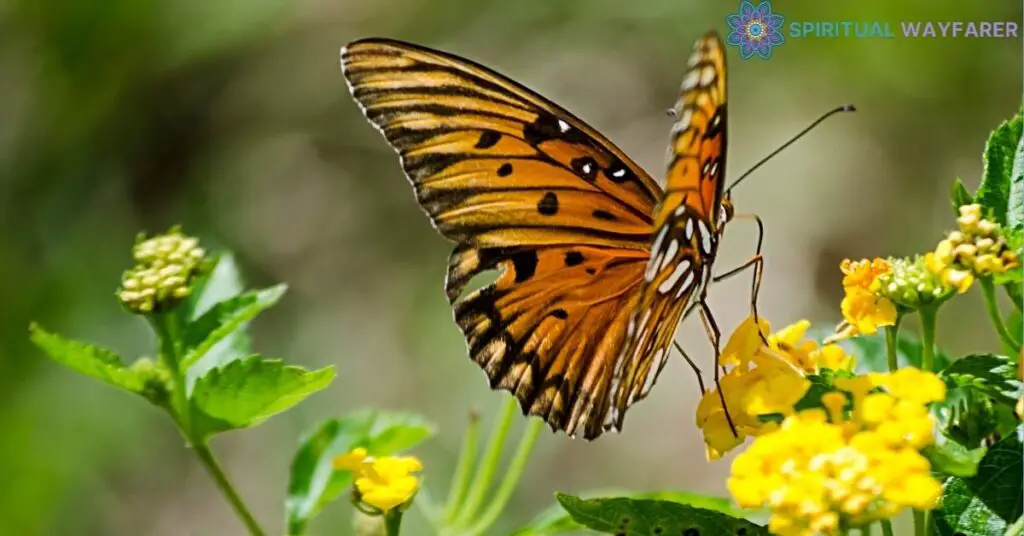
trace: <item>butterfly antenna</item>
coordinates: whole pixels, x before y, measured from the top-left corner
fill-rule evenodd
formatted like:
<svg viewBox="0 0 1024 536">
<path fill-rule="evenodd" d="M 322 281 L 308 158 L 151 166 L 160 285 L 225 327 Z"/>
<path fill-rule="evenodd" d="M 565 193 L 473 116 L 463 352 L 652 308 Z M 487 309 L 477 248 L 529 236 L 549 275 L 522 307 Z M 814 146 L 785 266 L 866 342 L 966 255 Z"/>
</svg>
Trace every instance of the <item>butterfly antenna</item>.
<svg viewBox="0 0 1024 536">
<path fill-rule="evenodd" d="M 765 157 L 734 181 L 725 189 L 725 193 L 728 193 L 743 180 L 768 161 L 775 156 L 794 143 L 821 123 L 826 119 L 835 114 L 842 112 L 848 112 L 857 111 L 853 104 L 846 104 L 833 109 L 825 113 L 804 129 L 798 133 L 788 141 Z"/>
</svg>

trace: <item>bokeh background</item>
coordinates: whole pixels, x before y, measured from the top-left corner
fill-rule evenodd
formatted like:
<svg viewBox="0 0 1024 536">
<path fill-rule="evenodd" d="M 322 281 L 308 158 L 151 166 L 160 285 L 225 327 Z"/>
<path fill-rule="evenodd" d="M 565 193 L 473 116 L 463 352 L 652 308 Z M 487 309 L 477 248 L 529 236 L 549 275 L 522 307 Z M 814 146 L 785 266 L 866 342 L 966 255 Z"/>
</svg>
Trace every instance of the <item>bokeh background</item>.
<svg viewBox="0 0 1024 536">
<path fill-rule="evenodd" d="M 463 0 L 220 0 L 216 2 L 112 0 L 12 1 L 0 7 L 0 533 L 26 535 L 234 535 L 242 529 L 167 419 L 139 400 L 56 366 L 26 342 L 28 321 L 139 356 L 153 344 L 143 321 L 123 314 L 112 296 L 137 231 L 159 232 L 178 221 L 210 247 L 232 249 L 251 285 L 288 282 L 291 292 L 253 325 L 257 349 L 311 367 L 335 364 L 340 375 L 329 390 L 259 428 L 220 436 L 213 445 L 264 525 L 278 532 L 288 465 L 299 435 L 321 419 L 364 406 L 417 410 L 439 425 L 440 436 L 419 448 L 434 494 L 443 497 L 469 409 L 491 417 L 504 396 L 489 391 L 482 373 L 469 360 L 441 288 L 450 245 L 434 233 L 418 206 L 391 150 L 356 111 L 338 67 L 338 47 L 355 38 L 377 35 L 414 41 L 469 57 L 511 76 L 579 114 L 660 178 L 670 120 L 663 112 L 673 102 L 693 39 L 711 27 L 723 31 L 736 2 L 586 0 L 490 2 Z M 1021 40 L 935 39 L 790 39 L 767 61 L 744 61 L 730 48 L 730 176 L 736 176 L 828 108 L 851 101 L 860 112 L 836 117 L 765 166 L 734 194 L 738 210 L 759 212 L 768 227 L 762 311 L 776 327 L 804 317 L 826 326 L 838 321 L 841 258 L 926 252 L 954 222 L 947 193 L 954 176 L 976 187 L 986 135 L 1021 103 Z M 673 358 L 651 397 L 631 410 L 624 433 L 587 443 L 545 433 L 517 494 L 494 534 L 506 533 L 551 503 L 553 490 L 576 492 L 596 487 L 665 488 L 722 493 L 730 459 L 708 464 L 692 417 L 698 388 L 686 364 Z M 880 1 L 778 2 L 774 10 L 792 20 L 1022 20 L 1018 2 L 937 3 Z M 954 353 L 988 345 L 979 296 L 972 294 L 943 313 L 941 343 Z M 711 301 L 726 332 L 747 314 L 747 281 L 739 278 L 713 288 Z M 738 223 L 730 229 L 719 264 L 731 266 L 752 254 L 755 228 Z M 677 337 L 704 364 L 712 357 L 698 322 L 684 324 Z M 315 534 L 348 534 L 348 508 L 338 504 L 313 525 Z M 409 534 L 426 533 L 421 519 L 412 518 Z"/>
</svg>

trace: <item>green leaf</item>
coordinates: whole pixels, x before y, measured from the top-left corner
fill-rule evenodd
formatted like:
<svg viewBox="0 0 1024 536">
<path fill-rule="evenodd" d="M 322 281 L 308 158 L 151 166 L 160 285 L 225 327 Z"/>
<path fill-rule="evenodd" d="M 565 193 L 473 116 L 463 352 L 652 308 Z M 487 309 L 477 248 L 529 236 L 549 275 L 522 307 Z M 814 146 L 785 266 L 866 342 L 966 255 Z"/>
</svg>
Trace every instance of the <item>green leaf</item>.
<svg viewBox="0 0 1024 536">
<path fill-rule="evenodd" d="M 946 441 L 941 444 L 932 444 L 922 449 L 922 453 L 929 461 L 932 469 L 948 476 L 967 477 L 974 476 L 977 471 L 977 466 L 988 449 L 981 447 L 971 450 L 967 449 L 956 441 Z"/>
<path fill-rule="evenodd" d="M 824 408 L 821 399 L 826 393 L 837 391 L 842 392 L 835 388 L 834 381 L 836 377 L 851 377 L 852 375 L 844 371 L 834 371 L 826 369 L 819 374 L 808 375 L 806 378 L 811 384 L 808 390 L 800 400 L 793 407 L 797 411 L 814 408 Z M 852 407 L 852 398 L 848 402 L 848 407 Z"/>
<path fill-rule="evenodd" d="M 113 351 L 83 342 L 68 339 L 45 330 L 36 323 L 32 323 L 29 328 L 30 340 L 53 360 L 76 371 L 106 383 L 137 394 L 142 394 L 146 386 L 145 377 L 126 367 L 119 356 Z"/>
<path fill-rule="evenodd" d="M 245 328 L 246 323 L 262 311 L 276 304 L 286 290 L 287 286 L 282 284 L 262 290 L 247 292 L 216 304 L 186 326 L 183 338 L 185 354 L 181 364 L 182 370 L 186 370 L 193 365 L 217 344 L 230 335 Z M 226 363 L 217 363 L 213 365 L 222 365 Z"/>
<path fill-rule="evenodd" d="M 934 517 L 937 531 L 944 536 L 959 534 L 966 536 L 979 536 L 1005 533 L 1009 524 L 1021 517 L 1024 492 L 1022 473 L 1022 458 L 1024 454 L 1021 438 L 1024 428 L 1019 427 L 1014 433 L 990 447 L 978 466 L 977 474 L 969 478 L 952 477 L 945 484 L 941 500 Z"/>
<path fill-rule="evenodd" d="M 363 410 L 352 413 L 340 420 L 330 419 L 323 422 L 304 438 L 292 462 L 286 503 L 288 534 L 299 534 L 304 532 L 307 525 L 325 506 L 337 498 L 351 482 L 351 472 L 335 472 L 332 467 L 332 458 L 358 447 L 364 447 L 374 456 L 390 455 L 410 449 L 435 433 L 435 427 L 417 414 L 384 412 L 373 410 Z"/>
<path fill-rule="evenodd" d="M 841 340 L 836 342 L 848 353 L 857 357 L 857 372 L 862 373 L 871 371 L 878 372 L 888 371 L 886 344 L 884 329 L 872 335 L 863 335 Z M 899 367 L 911 366 L 921 367 L 922 344 L 920 338 L 912 332 L 902 328 L 898 334 L 897 345 L 897 359 Z M 937 347 L 934 357 L 934 366 L 937 370 L 947 367 L 951 359 Z M 809 336 L 819 342 L 833 333 L 824 328 L 811 329 Z"/>
<path fill-rule="evenodd" d="M 767 520 L 767 513 L 755 510 L 744 510 L 737 507 L 729 500 L 725 498 L 673 490 L 642 492 L 630 492 L 619 489 L 605 489 L 582 493 L 580 499 L 614 496 L 622 498 L 659 500 L 682 504 L 714 511 L 738 518 L 763 518 Z M 562 506 L 556 503 L 539 514 L 528 524 L 516 530 L 511 536 L 539 536 L 559 534 L 583 528 L 579 523 L 575 522 Z"/>
<path fill-rule="evenodd" d="M 290 408 L 312 394 L 327 387 L 335 376 L 332 366 L 311 372 L 299 366 L 285 365 L 281 360 L 269 360 L 254 355 L 246 359 L 234 361 L 223 367 L 213 369 L 206 375 L 198 379 L 192 392 L 191 399 L 197 409 L 211 419 L 203 420 L 198 431 L 201 437 L 228 430 L 254 426 L 274 415 Z"/>
<path fill-rule="evenodd" d="M 685 535 L 698 534 L 705 536 L 767 535 L 768 531 L 762 526 L 715 511 L 667 501 L 645 499 L 609 498 L 584 500 L 574 496 L 558 493 L 555 497 L 575 521 L 592 530 L 613 534 L 628 534 L 632 536 L 651 536 L 673 534 Z"/>
<path fill-rule="evenodd" d="M 951 199 L 954 216 L 959 218 L 959 207 L 965 205 L 973 204 L 973 198 L 964 186 L 962 180 L 958 177 L 953 182 L 951 192 Z"/>
<path fill-rule="evenodd" d="M 229 252 L 224 252 L 214 256 L 210 262 L 212 268 L 193 283 L 193 290 L 186 304 L 187 311 L 186 320 L 190 321 L 196 319 L 216 304 L 241 294 L 244 290 L 244 282 L 233 255 Z"/>
<path fill-rule="evenodd" d="M 1022 383 L 1017 378 L 1015 365 L 1007 356 L 987 354 L 977 354 L 964 357 L 955 361 L 940 372 L 939 377 L 945 381 L 949 389 L 968 389 L 975 390 L 979 393 L 1012 406 L 1022 392 Z"/>
<path fill-rule="evenodd" d="M 984 168 L 981 183 L 973 199 L 983 207 L 983 213 L 990 214 L 1000 224 L 1007 225 L 1007 211 L 1010 194 L 1011 175 L 1014 167 L 1014 157 L 1022 136 L 1022 119 L 1019 112 L 1012 118 L 1002 123 L 990 136 L 986 144 L 984 154 Z"/>
<path fill-rule="evenodd" d="M 1008 204 L 1007 223 L 1010 228 L 1019 231 L 1024 229 L 1024 137 L 1022 137 L 1018 143 L 1013 161 L 1013 165 L 1011 174 L 1010 189 Z"/>
</svg>

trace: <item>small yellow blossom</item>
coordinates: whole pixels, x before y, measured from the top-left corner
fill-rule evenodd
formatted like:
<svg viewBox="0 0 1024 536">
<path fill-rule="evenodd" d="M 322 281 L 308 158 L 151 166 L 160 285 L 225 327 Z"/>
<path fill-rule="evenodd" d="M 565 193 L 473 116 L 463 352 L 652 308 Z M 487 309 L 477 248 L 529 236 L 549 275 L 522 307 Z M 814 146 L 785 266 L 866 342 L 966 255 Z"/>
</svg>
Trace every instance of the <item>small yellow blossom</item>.
<svg viewBox="0 0 1024 536">
<path fill-rule="evenodd" d="M 960 293 L 966 292 L 977 277 L 985 277 L 1005 272 L 1020 266 L 1020 260 L 1007 243 L 999 224 L 982 216 L 980 204 L 960 206 L 960 216 L 957 220 L 960 230 L 949 233 L 946 238 L 940 241 L 933 252 L 926 256 L 926 264 L 929 270 L 939 276 L 944 284 Z"/>
<path fill-rule="evenodd" d="M 144 240 L 140 238 L 133 249 L 133 256 L 137 264 L 123 274 L 121 287 L 117 291 L 118 298 L 128 309 L 137 314 L 145 314 L 168 310 L 185 298 L 190 295 L 194 278 L 201 273 L 206 250 L 198 246 L 198 242 L 195 238 L 184 236 L 178 228 L 172 228 L 168 233 Z"/>
<path fill-rule="evenodd" d="M 880 277 L 891 272 L 892 268 L 891 263 L 885 259 L 878 258 L 871 260 L 852 261 L 846 258 L 839 266 L 844 275 L 843 284 L 845 294 L 841 303 L 841 310 L 844 321 L 837 329 L 837 333 L 831 340 L 865 334 L 875 333 L 879 327 L 894 325 L 897 317 L 897 310 L 895 304 L 885 296 L 878 293 Z"/>
<path fill-rule="evenodd" d="M 357 448 L 347 453 L 336 457 L 333 461 L 333 465 L 336 470 L 351 471 L 355 480 L 355 485 L 360 501 L 384 512 L 388 511 L 409 501 L 419 489 L 420 479 L 412 474 L 423 470 L 421 462 L 414 457 L 402 456 L 387 456 L 376 458 L 369 456 L 365 448 Z"/>
<path fill-rule="evenodd" d="M 932 441 L 934 424 L 925 404 L 943 399 L 945 392 L 940 380 L 931 374 L 908 368 L 889 374 L 874 374 L 835 381 L 836 386 L 847 393 L 833 392 L 823 396 L 822 402 L 826 409 L 810 409 L 788 415 L 779 427 L 757 437 L 749 449 L 734 459 L 728 488 L 739 505 L 748 508 L 769 507 L 773 513 L 768 528 L 773 534 L 801 536 L 835 532 L 839 527 L 854 527 L 896 515 L 905 508 L 924 510 L 935 508 L 942 486 L 930 475 L 930 465 L 919 450 Z M 851 397 L 853 401 L 853 412 L 845 412 Z"/>
<path fill-rule="evenodd" d="M 811 383 L 804 376 L 818 373 L 823 368 L 852 371 L 854 359 L 836 345 L 817 346 L 815 342 L 803 339 L 811 323 L 802 320 L 769 334 L 770 325 L 762 318 L 755 324 L 753 317 L 748 317 L 736 329 L 727 342 L 719 360 L 729 371 L 720 378 L 721 393 L 711 388 L 702 397 L 696 409 L 696 424 L 703 432 L 708 460 L 717 459 L 743 442 L 745 438 L 759 436 L 777 428 L 776 422 L 762 420 L 760 416 L 771 414 L 788 415 L 793 412 L 793 407 L 809 389 Z M 766 333 L 767 346 L 759 333 Z M 725 398 L 726 411 L 721 402 L 721 396 Z M 733 427 L 728 426 L 731 418 Z"/>
</svg>

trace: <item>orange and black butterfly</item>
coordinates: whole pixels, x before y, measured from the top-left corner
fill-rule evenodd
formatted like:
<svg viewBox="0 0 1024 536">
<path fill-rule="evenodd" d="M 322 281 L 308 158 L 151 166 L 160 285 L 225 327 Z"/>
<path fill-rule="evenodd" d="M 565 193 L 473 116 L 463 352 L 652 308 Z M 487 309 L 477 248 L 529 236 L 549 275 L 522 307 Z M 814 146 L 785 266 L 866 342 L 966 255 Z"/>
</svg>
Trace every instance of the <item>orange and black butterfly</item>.
<svg viewBox="0 0 1024 536">
<path fill-rule="evenodd" d="M 720 36 L 712 32 L 696 41 L 675 107 L 665 189 L 606 138 L 560 106 L 490 69 L 454 55 L 403 42 L 373 38 L 356 41 L 341 49 L 341 66 L 355 101 L 397 152 L 419 202 L 441 234 L 458 244 L 450 257 L 445 288 L 457 322 L 466 337 L 472 359 L 487 373 L 492 387 L 512 392 L 525 413 L 540 416 L 555 430 L 594 439 L 610 428 L 621 430 L 625 409 L 646 396 L 667 360 L 677 326 L 688 311 L 698 309 L 710 332 L 718 333 L 705 303 L 711 268 L 725 224 L 732 218 L 732 206 L 723 190 L 726 149 L 726 54 Z M 463 296 L 468 280 L 486 270 L 500 271 L 494 283 Z"/>
</svg>

